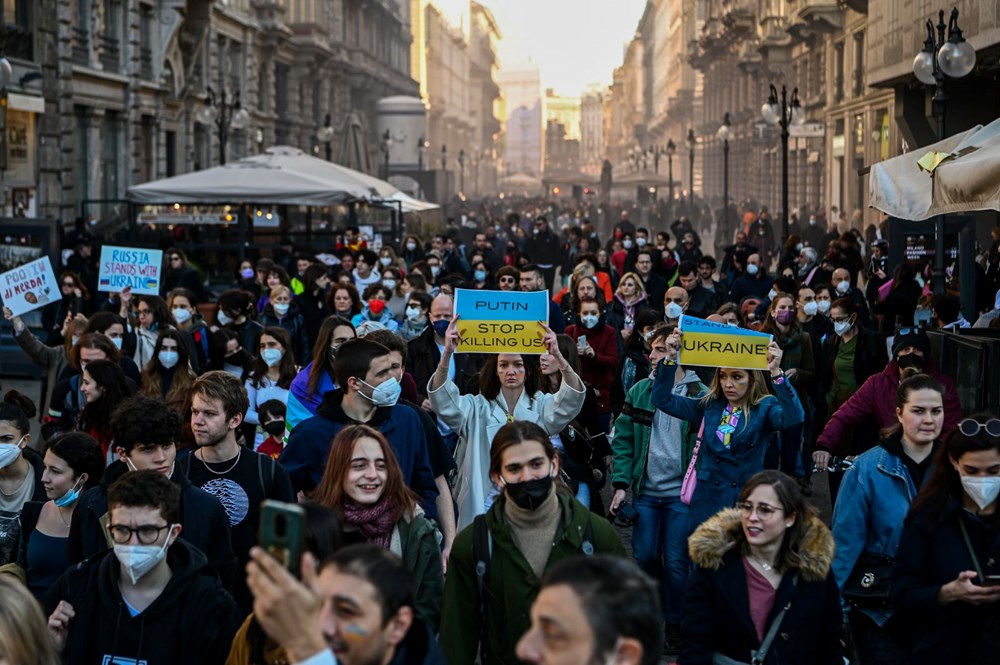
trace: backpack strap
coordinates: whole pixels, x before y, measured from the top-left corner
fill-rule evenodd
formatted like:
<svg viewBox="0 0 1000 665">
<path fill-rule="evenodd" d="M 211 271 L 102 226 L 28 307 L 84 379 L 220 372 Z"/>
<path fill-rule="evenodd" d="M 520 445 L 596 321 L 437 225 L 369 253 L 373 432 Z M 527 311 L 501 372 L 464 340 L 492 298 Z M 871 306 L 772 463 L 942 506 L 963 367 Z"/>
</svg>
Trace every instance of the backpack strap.
<svg viewBox="0 0 1000 665">
<path fill-rule="evenodd" d="M 481 624 L 480 637 L 479 635 L 481 662 L 486 663 L 486 646 L 485 642 L 487 621 L 487 605 L 486 601 L 487 589 L 487 572 L 492 553 L 492 537 L 487 524 L 485 515 L 479 515 L 474 518 L 473 525 L 473 554 L 477 585 L 477 599 Z"/>
<path fill-rule="evenodd" d="M 258 478 L 263 494 L 265 498 L 270 498 L 273 487 L 274 475 L 275 471 L 274 467 L 275 461 L 267 455 L 257 453 L 257 462 Z M 265 482 L 265 475 L 264 471 L 265 463 L 265 457 L 267 460 L 267 479 Z"/>
<path fill-rule="evenodd" d="M 189 479 L 190 475 L 191 459 L 194 454 L 193 450 L 186 455 L 182 459 L 182 469 L 185 477 Z"/>
</svg>

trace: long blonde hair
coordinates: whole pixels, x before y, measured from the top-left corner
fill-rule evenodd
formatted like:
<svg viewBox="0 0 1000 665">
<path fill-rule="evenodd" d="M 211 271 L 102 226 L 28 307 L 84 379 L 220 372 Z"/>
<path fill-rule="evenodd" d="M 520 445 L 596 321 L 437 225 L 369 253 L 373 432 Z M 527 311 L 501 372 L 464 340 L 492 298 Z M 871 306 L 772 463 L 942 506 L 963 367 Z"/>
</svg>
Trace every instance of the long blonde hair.
<svg viewBox="0 0 1000 665">
<path fill-rule="evenodd" d="M 19 665 L 56 665 L 60 662 L 49 639 L 45 617 L 39 604 L 23 584 L 12 575 L 0 574 L 0 652 L 6 662 L 15 663 Z"/>
<path fill-rule="evenodd" d="M 644 286 L 642 279 L 634 272 L 628 272 L 619 279 L 619 285 L 616 290 L 615 295 L 619 294 L 621 290 L 621 285 L 625 280 L 630 279 L 632 280 L 636 287 L 636 295 L 635 299 L 637 300 L 648 295 Z"/>
<path fill-rule="evenodd" d="M 763 400 L 771 395 L 768 388 L 766 379 L 762 370 L 741 370 L 747 372 L 750 380 L 747 391 L 739 407 L 745 412 L 746 417 L 742 418 L 742 424 L 744 428 L 749 420 L 751 408 L 759 405 Z M 722 369 L 740 369 L 738 368 L 717 368 L 708 391 L 700 400 L 705 407 L 713 400 L 721 400 L 729 403 L 720 384 L 719 375 Z"/>
</svg>

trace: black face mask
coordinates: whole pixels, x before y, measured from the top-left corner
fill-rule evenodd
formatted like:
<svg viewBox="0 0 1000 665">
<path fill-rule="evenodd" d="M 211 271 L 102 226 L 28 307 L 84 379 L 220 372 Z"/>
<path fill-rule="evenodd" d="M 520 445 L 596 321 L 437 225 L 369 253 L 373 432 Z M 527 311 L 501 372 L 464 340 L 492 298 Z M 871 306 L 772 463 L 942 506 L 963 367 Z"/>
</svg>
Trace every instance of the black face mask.
<svg viewBox="0 0 1000 665">
<path fill-rule="evenodd" d="M 275 437 L 284 435 L 286 425 L 284 420 L 273 420 L 263 425 L 263 429 L 270 435 Z"/>
<path fill-rule="evenodd" d="M 897 363 L 900 369 L 904 369 L 913 368 L 918 370 L 923 368 L 923 359 L 919 357 L 914 353 L 912 353 L 902 356 L 897 359 Z"/>
<path fill-rule="evenodd" d="M 553 488 L 553 479 L 551 475 L 546 475 L 546 477 L 515 483 L 505 483 L 507 495 L 517 506 L 525 510 L 534 511 L 547 499 Z"/>
</svg>

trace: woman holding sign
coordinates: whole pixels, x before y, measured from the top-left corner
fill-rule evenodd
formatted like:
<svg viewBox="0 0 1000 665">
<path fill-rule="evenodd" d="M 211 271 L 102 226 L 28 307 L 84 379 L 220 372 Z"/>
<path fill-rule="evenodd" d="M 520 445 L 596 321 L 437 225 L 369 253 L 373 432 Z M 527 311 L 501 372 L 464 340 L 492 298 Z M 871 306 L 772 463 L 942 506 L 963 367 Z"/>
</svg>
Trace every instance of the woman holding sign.
<svg viewBox="0 0 1000 665">
<path fill-rule="evenodd" d="M 756 473 L 763 469 L 768 440 L 774 432 L 801 424 L 805 417 L 800 402 L 781 369 L 782 351 L 775 341 L 771 341 L 767 348 L 768 376 L 763 371 L 729 367 L 718 367 L 707 395 L 698 400 L 674 394 L 675 371 L 657 371 L 652 392 L 652 405 L 668 414 L 697 425 L 702 433 L 693 456 L 694 461 L 689 469 L 697 480 L 690 502 L 691 526 L 697 525 L 724 508 L 733 506 L 743 485 Z M 682 342 L 681 330 L 677 330 L 667 339 L 667 354 L 662 362 L 666 367 L 675 368 Z M 768 392 L 773 384 L 774 396 Z"/>
<path fill-rule="evenodd" d="M 445 343 L 437 369 L 428 384 L 428 396 L 432 409 L 440 419 L 460 436 L 455 458 L 459 466 L 456 496 L 459 509 L 459 530 L 471 524 L 474 517 L 486 511 L 493 486 L 489 476 L 490 447 L 494 436 L 503 426 L 516 420 L 532 422 L 542 427 L 549 436 L 559 434 L 579 413 L 585 400 L 585 385 L 558 349 L 557 335 L 546 325 L 543 346 L 563 375 L 559 390 L 552 395 L 540 392 L 540 372 L 535 364 L 527 362 L 520 353 L 489 355 L 480 374 L 480 395 L 461 395 L 459 389 L 449 377 L 449 367 L 459 341 L 457 323 L 459 316 L 454 315 L 445 334 Z"/>
</svg>

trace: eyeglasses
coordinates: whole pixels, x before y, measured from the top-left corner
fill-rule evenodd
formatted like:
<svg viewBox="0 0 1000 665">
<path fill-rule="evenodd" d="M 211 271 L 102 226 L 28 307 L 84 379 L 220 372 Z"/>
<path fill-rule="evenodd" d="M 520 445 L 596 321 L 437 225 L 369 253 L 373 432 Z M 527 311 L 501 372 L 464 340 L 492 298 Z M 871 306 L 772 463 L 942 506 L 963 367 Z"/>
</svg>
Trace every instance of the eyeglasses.
<svg viewBox="0 0 1000 665">
<path fill-rule="evenodd" d="M 137 315 L 141 317 L 141 316 L 148 315 L 152 315 L 152 311 L 149 309 L 138 309 L 137 311 Z"/>
<path fill-rule="evenodd" d="M 832 323 L 846 323 L 851 321 L 853 317 L 849 316 L 847 317 L 843 317 L 831 318 Z"/>
<path fill-rule="evenodd" d="M 502 277 L 499 279 L 499 283 L 503 284 L 505 283 L 514 284 L 515 282 L 514 278 L 508 277 Z"/>
<path fill-rule="evenodd" d="M 773 517 L 775 513 L 784 509 L 771 506 L 767 504 L 758 504 L 755 506 L 749 502 L 742 502 L 735 505 L 739 509 L 743 517 L 747 518 L 751 516 L 755 511 L 760 519 L 765 521 Z"/>
<path fill-rule="evenodd" d="M 113 541 L 118 544 L 126 544 L 131 540 L 132 534 L 135 534 L 140 544 L 146 545 L 150 545 L 156 542 L 161 531 L 171 528 L 170 525 L 157 526 L 155 525 L 142 525 L 136 528 L 127 527 L 123 525 L 109 524 L 107 529 Z"/>
<path fill-rule="evenodd" d="M 63 284 L 62 282 L 62 287 L 69 288 L 74 288 L 76 287 L 75 283 L 71 282 L 64 282 Z"/>
<path fill-rule="evenodd" d="M 966 418 L 959 422 L 958 427 L 959 431 L 966 436 L 974 436 L 984 429 L 988 435 L 996 437 L 1000 435 L 1000 419 L 992 418 L 984 422 L 980 422 L 972 418 Z"/>
</svg>

